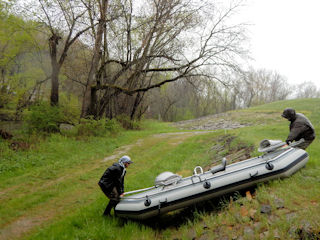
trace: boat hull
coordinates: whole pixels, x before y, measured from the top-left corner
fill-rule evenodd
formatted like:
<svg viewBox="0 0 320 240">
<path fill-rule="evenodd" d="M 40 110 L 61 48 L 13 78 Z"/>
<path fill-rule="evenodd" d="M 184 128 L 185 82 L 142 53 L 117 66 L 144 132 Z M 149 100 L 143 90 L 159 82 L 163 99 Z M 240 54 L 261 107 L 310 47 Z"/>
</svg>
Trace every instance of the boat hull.
<svg viewBox="0 0 320 240">
<path fill-rule="evenodd" d="M 307 162 L 309 158 L 308 154 L 304 150 L 291 148 L 266 154 L 260 157 L 254 158 L 228 165 L 223 171 L 213 174 L 209 171 L 204 173 L 195 175 L 182 179 L 179 183 L 160 187 L 124 198 L 120 202 L 115 208 L 115 212 L 117 216 L 134 219 L 143 220 L 168 212 L 221 196 L 230 193 L 256 185 L 258 183 L 268 181 L 273 179 L 289 177 L 304 166 Z"/>
</svg>

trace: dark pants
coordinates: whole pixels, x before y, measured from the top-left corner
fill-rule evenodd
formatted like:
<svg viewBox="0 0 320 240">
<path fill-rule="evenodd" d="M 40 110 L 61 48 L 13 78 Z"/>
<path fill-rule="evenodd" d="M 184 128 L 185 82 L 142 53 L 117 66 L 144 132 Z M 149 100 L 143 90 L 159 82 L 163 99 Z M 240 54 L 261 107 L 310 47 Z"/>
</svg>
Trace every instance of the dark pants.
<svg viewBox="0 0 320 240">
<path fill-rule="evenodd" d="M 104 186 L 99 184 L 99 185 L 101 189 L 104 193 L 110 200 L 103 214 L 104 215 L 110 215 L 112 208 L 114 208 L 120 201 L 120 196 L 116 188 L 114 187 L 111 192 L 108 192 L 105 188 Z"/>
</svg>

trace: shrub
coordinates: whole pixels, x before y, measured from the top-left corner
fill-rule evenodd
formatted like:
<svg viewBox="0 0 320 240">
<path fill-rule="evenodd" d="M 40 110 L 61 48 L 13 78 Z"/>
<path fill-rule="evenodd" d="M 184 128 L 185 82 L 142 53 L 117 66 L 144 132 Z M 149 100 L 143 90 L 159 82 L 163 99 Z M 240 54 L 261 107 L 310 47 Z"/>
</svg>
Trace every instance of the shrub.
<svg viewBox="0 0 320 240">
<path fill-rule="evenodd" d="M 131 120 L 130 117 L 124 114 L 123 114 L 116 116 L 116 120 L 121 124 L 124 129 L 129 129 L 136 130 L 140 129 L 140 122 L 135 120 Z"/>
<path fill-rule="evenodd" d="M 7 105 L 12 101 L 12 93 L 10 93 L 9 89 L 8 91 L 8 86 L 7 84 L 3 84 L 0 88 L 0 108 L 3 108 Z"/>
<path fill-rule="evenodd" d="M 104 118 L 99 120 L 96 120 L 92 118 L 88 118 L 90 119 L 81 119 L 80 124 L 76 125 L 77 133 L 78 136 L 103 136 L 107 134 L 108 132 L 113 133 L 120 132 L 121 128 L 120 124 L 115 120 L 109 120 Z"/>
<path fill-rule="evenodd" d="M 79 123 L 80 113 L 80 108 L 78 100 L 78 98 L 72 95 L 67 96 L 64 94 L 60 94 L 59 105 L 61 111 L 63 116 L 63 122 L 75 125 L 75 124 Z"/>
<path fill-rule="evenodd" d="M 116 133 L 120 131 L 121 131 L 122 127 L 119 122 L 115 119 L 110 119 L 112 120 L 106 120 L 106 129 L 111 133 Z"/>
<path fill-rule="evenodd" d="M 52 106 L 48 103 L 44 102 L 42 102 L 35 105 L 31 106 L 29 111 L 25 112 L 24 119 L 27 125 L 26 126 L 28 132 L 45 132 L 50 133 L 55 132 L 59 132 L 59 124 L 64 121 L 63 120 L 64 117 L 62 113 L 60 108 L 56 106 Z"/>
</svg>

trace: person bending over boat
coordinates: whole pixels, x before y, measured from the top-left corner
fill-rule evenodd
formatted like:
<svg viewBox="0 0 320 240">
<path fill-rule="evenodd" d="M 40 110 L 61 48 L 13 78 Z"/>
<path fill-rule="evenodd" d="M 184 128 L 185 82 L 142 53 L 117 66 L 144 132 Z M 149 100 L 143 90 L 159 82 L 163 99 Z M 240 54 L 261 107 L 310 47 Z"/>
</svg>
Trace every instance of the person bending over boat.
<svg viewBox="0 0 320 240">
<path fill-rule="evenodd" d="M 297 145 L 296 147 L 303 149 L 305 149 L 312 143 L 315 138 L 315 131 L 313 126 L 309 119 L 304 115 L 301 113 L 296 113 L 294 109 L 290 108 L 286 108 L 283 112 L 281 116 L 287 119 L 291 122 L 289 126 L 290 132 L 286 140 L 287 145 L 293 141 L 298 141 L 303 138 L 305 141 Z"/>
<path fill-rule="evenodd" d="M 119 203 L 120 199 L 124 192 L 124 178 L 126 173 L 126 169 L 132 162 L 130 157 L 128 156 L 124 156 L 119 159 L 118 163 L 114 163 L 113 165 L 106 169 L 106 170 L 100 179 L 98 183 L 98 184 L 103 192 L 110 200 L 103 214 L 103 215 L 108 216 L 110 216 L 111 210 Z"/>
</svg>

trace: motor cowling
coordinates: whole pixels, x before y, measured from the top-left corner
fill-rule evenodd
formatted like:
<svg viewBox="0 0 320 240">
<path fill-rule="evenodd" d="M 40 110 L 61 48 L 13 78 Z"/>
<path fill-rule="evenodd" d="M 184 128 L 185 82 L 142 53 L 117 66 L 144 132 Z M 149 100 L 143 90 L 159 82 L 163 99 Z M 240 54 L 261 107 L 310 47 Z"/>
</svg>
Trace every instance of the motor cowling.
<svg viewBox="0 0 320 240">
<path fill-rule="evenodd" d="M 284 146 L 286 143 L 280 140 L 271 140 L 265 139 L 260 142 L 258 150 L 260 152 L 270 152 L 274 151 L 279 148 Z"/>
<path fill-rule="evenodd" d="M 165 186 L 169 185 L 174 184 L 180 181 L 183 178 L 179 175 L 175 174 L 171 172 L 163 172 L 156 177 L 155 182 L 155 186 Z"/>
</svg>

